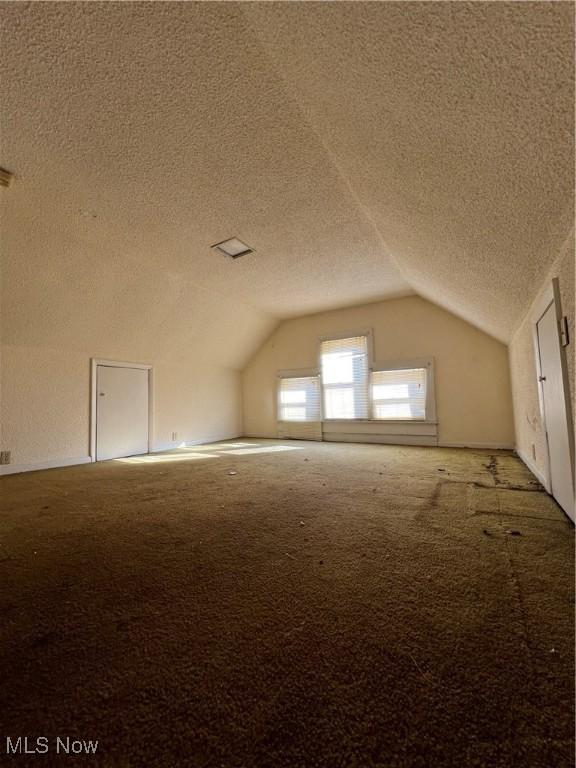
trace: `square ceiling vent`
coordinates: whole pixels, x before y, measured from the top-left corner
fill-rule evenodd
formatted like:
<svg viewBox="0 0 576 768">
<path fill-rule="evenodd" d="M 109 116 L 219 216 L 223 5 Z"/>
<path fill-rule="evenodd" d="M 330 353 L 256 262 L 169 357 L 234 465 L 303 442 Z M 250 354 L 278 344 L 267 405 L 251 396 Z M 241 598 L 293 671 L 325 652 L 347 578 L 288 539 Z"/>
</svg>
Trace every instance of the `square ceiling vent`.
<svg viewBox="0 0 576 768">
<path fill-rule="evenodd" d="M 253 252 L 255 250 L 237 238 L 234 237 L 211 246 L 211 248 L 216 250 L 229 257 L 234 259 L 239 258 Z"/>
</svg>

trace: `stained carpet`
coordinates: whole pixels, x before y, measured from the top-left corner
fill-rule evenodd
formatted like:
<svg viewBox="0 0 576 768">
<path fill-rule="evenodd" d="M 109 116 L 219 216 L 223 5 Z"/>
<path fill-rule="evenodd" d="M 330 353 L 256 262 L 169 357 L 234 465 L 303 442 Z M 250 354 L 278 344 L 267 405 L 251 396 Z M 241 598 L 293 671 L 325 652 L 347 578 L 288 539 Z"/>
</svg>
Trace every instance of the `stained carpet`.
<svg viewBox="0 0 576 768">
<path fill-rule="evenodd" d="M 244 440 L 148 457 L 3 477 L 0 483 L 0 764 L 73 765 L 74 759 L 54 752 L 56 736 L 98 741 L 97 753 L 81 758 L 82 765 L 217 768 L 341 768 L 573 766 L 574 624 L 573 527 L 520 461 L 508 452 Z M 5 736 L 48 737 L 51 750 L 46 755 L 6 756 Z"/>
</svg>

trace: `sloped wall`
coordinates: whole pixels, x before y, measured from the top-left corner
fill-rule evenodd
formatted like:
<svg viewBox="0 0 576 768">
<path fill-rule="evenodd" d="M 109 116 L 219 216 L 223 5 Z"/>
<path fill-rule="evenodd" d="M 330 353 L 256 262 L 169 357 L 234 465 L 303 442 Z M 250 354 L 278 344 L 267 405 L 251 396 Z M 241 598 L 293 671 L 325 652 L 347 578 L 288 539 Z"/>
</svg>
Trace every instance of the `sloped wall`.
<svg viewBox="0 0 576 768">
<path fill-rule="evenodd" d="M 448 312 L 420 297 L 413 296 L 298 318 L 282 323 L 251 360 L 243 374 L 244 428 L 246 436 L 277 437 L 276 414 L 277 370 L 318 367 L 318 338 L 324 335 L 340 333 L 346 334 L 371 327 L 374 337 L 374 356 L 378 362 L 416 358 L 434 357 L 439 441 L 445 444 L 497 447 L 514 447 L 514 433 L 507 347 L 503 344 Z"/>
</svg>

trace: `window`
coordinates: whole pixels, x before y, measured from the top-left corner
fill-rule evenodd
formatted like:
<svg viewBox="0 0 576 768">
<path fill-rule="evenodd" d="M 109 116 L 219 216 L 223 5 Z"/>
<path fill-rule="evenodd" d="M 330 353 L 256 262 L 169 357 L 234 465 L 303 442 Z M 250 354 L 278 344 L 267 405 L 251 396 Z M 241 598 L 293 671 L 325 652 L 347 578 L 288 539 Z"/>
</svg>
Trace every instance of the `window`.
<svg viewBox="0 0 576 768">
<path fill-rule="evenodd" d="M 320 389 L 318 376 L 311 376 L 307 377 L 280 378 L 278 400 L 278 420 L 282 422 L 320 422 Z"/>
<path fill-rule="evenodd" d="M 426 420 L 427 382 L 427 368 L 411 368 L 410 369 L 388 370 L 376 371 L 371 374 L 371 382 L 372 418 L 378 420 L 394 419 L 401 420 Z"/>
<path fill-rule="evenodd" d="M 321 364 L 324 405 L 324 419 L 369 419 L 368 401 L 369 397 L 368 377 L 369 373 L 367 336 L 357 336 L 348 338 L 321 341 Z"/>
</svg>

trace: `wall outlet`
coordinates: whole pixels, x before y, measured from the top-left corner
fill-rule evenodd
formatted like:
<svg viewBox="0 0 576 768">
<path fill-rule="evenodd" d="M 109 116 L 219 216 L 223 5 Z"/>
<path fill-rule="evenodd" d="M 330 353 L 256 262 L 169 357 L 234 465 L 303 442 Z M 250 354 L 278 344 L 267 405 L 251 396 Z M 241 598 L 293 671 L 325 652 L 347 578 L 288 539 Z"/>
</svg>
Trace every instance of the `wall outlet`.
<svg viewBox="0 0 576 768">
<path fill-rule="evenodd" d="M 176 432 L 172 432 L 172 441 L 177 441 L 178 439 L 178 433 Z"/>
<path fill-rule="evenodd" d="M 11 451 L 0 451 L 0 465 L 7 465 L 11 463 Z"/>
</svg>

